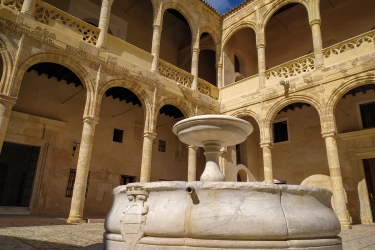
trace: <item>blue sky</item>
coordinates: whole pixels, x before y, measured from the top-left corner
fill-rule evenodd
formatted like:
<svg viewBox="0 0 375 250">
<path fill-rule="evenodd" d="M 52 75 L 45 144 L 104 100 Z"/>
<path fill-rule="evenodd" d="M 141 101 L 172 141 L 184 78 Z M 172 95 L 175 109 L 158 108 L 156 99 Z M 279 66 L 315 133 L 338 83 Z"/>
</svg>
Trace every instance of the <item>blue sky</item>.
<svg viewBox="0 0 375 250">
<path fill-rule="evenodd" d="M 204 0 L 207 2 L 213 7 L 221 13 L 221 14 L 227 11 L 237 5 L 244 1 L 245 0 Z"/>
</svg>

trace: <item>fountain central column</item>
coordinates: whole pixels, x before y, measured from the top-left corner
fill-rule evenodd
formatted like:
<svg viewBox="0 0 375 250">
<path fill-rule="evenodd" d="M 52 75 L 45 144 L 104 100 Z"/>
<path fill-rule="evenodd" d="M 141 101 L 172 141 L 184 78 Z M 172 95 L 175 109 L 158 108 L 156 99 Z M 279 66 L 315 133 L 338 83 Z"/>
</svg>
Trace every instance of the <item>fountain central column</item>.
<svg viewBox="0 0 375 250">
<path fill-rule="evenodd" d="M 219 167 L 219 159 L 221 152 L 221 147 L 222 142 L 218 141 L 206 141 L 208 142 L 203 142 L 205 151 L 206 163 L 205 169 L 203 173 L 200 178 L 200 181 L 209 182 L 219 182 L 224 181 L 225 178 Z"/>
</svg>

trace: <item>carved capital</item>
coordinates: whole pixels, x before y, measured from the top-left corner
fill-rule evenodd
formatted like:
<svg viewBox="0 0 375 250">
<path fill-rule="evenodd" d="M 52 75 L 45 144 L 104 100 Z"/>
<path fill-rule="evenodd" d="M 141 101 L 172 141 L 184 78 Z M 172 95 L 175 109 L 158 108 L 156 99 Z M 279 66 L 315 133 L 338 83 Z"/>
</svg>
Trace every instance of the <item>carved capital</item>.
<svg viewBox="0 0 375 250">
<path fill-rule="evenodd" d="M 336 138 L 337 136 L 337 132 L 335 131 L 329 131 L 327 132 L 323 132 L 321 133 L 323 138 L 325 139 L 329 137 L 331 137 Z"/>
<path fill-rule="evenodd" d="M 310 23 L 310 27 L 311 27 L 316 24 L 318 24 L 320 26 L 322 21 L 320 20 L 322 19 L 314 19 L 316 20 L 312 20 Z"/>
<path fill-rule="evenodd" d="M 257 46 L 257 49 L 265 49 L 266 48 L 266 44 L 264 43 L 259 43 L 261 44 L 257 44 L 256 48 Z"/>
<path fill-rule="evenodd" d="M 92 126 L 96 126 L 99 122 L 99 118 L 88 117 L 84 117 L 83 122 L 86 123 L 87 123 Z"/>
<path fill-rule="evenodd" d="M 263 150 L 263 148 L 267 148 L 272 149 L 273 147 L 273 143 L 269 142 L 263 142 L 265 143 L 260 143 L 260 146 Z"/>
<path fill-rule="evenodd" d="M 157 136 L 157 134 L 152 132 L 145 132 L 144 135 L 144 137 L 149 138 L 147 139 L 154 140 Z"/>
</svg>

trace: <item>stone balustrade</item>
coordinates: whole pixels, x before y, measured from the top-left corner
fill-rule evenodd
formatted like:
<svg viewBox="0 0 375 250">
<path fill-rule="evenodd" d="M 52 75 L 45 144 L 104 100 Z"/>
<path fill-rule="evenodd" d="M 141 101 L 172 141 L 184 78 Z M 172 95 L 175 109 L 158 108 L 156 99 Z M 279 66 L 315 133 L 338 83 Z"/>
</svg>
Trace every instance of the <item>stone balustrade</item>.
<svg viewBox="0 0 375 250">
<path fill-rule="evenodd" d="M 334 55 L 338 55 L 357 48 L 362 46 L 363 44 L 370 43 L 375 43 L 375 30 L 368 32 L 355 37 L 344 41 L 329 47 L 323 50 L 324 56 L 326 58 L 328 58 Z"/>
<path fill-rule="evenodd" d="M 212 98 L 217 100 L 219 95 L 219 92 L 217 87 L 206 81 L 200 78 L 198 80 L 198 90 L 202 93 L 206 95 L 211 97 Z"/>
<path fill-rule="evenodd" d="M 169 63 L 160 59 L 159 58 L 158 65 L 158 70 L 159 74 L 165 77 L 183 85 L 189 88 L 191 88 L 194 77 L 193 75 Z"/>
<path fill-rule="evenodd" d="M 82 40 L 88 43 L 96 45 L 97 41 L 100 31 L 100 29 L 83 21 L 64 12 L 44 2 L 40 1 L 36 4 L 34 16 L 37 21 L 45 24 L 51 26 L 53 26 L 54 21 L 56 21 L 63 25 L 64 25 L 77 32 L 82 35 Z M 20 0 L 14 0 L 17 1 L 22 1 Z"/>
<path fill-rule="evenodd" d="M 288 62 L 272 68 L 266 71 L 266 76 L 267 80 L 272 78 L 275 77 L 290 78 L 298 75 L 304 73 L 314 70 L 316 68 L 314 54 L 309 54 L 307 55 Z"/>
<path fill-rule="evenodd" d="M 14 10 L 19 11 L 21 10 L 23 2 L 23 0 L 1 0 L 0 3 L 1 5 L 6 6 Z"/>
</svg>

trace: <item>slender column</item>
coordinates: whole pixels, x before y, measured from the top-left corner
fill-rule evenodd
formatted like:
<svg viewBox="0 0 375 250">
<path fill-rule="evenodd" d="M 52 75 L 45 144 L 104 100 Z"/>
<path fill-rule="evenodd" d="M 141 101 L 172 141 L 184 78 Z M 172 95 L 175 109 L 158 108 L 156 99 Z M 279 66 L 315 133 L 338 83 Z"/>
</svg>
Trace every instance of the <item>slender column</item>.
<svg viewBox="0 0 375 250">
<path fill-rule="evenodd" d="M 36 0 L 24 0 L 21 11 L 20 11 L 21 13 L 33 18 L 33 16 L 35 8 Z"/>
<path fill-rule="evenodd" d="M 324 139 L 325 139 L 328 161 L 330 174 L 332 186 L 333 198 L 335 206 L 335 211 L 341 223 L 341 227 L 346 229 L 351 228 L 351 224 L 349 218 L 349 214 L 346 205 L 346 200 L 344 188 L 342 178 L 337 146 L 336 137 L 336 132 L 328 132 L 326 133 L 322 133 Z"/>
<path fill-rule="evenodd" d="M 198 89 L 198 73 L 199 57 L 199 45 L 195 45 L 198 46 L 198 47 L 194 47 L 192 50 L 192 60 L 191 73 L 194 77 L 193 83 L 191 88 L 195 90 Z"/>
<path fill-rule="evenodd" d="M 151 54 L 154 56 L 152 64 L 152 71 L 157 71 L 158 67 L 158 62 L 160 50 L 161 29 L 161 24 L 154 24 L 153 29 L 152 47 Z"/>
<path fill-rule="evenodd" d="M 0 152 L 1 152 L 5 137 L 7 129 L 9 122 L 11 111 L 13 106 L 14 106 L 16 100 L 17 99 L 12 97 L 6 96 L 0 96 Z"/>
<path fill-rule="evenodd" d="M 265 74 L 266 68 L 266 62 L 265 51 L 266 45 L 264 44 L 259 44 L 257 45 L 258 59 L 258 68 L 259 74 L 258 72 L 259 78 L 259 85 L 261 86 L 265 86 L 266 80 Z"/>
<path fill-rule="evenodd" d="M 272 148 L 272 143 L 261 143 L 261 147 L 263 151 L 263 155 L 264 173 L 264 179 L 266 183 L 274 184 L 273 177 L 272 158 L 272 154 L 271 150 L 273 147 Z"/>
<path fill-rule="evenodd" d="M 222 77 L 224 76 L 222 76 L 223 70 L 223 65 L 222 63 L 218 63 L 217 66 L 217 84 L 218 88 L 224 87 L 223 86 L 223 81 Z"/>
<path fill-rule="evenodd" d="M 77 167 L 75 180 L 71 205 L 69 217 L 67 221 L 69 223 L 83 223 L 83 213 L 85 197 L 86 193 L 87 181 L 90 164 L 93 142 L 94 138 L 95 128 L 100 119 L 88 117 L 84 119 L 84 123 L 81 141 Z"/>
<path fill-rule="evenodd" d="M 197 151 L 198 147 L 194 146 L 188 146 L 188 150 L 189 154 L 188 157 L 188 182 L 191 182 L 196 181 L 196 169 L 197 155 Z"/>
<path fill-rule="evenodd" d="M 106 47 L 106 43 L 108 31 L 109 23 L 111 12 L 111 7 L 113 3 L 114 0 L 102 0 L 102 3 L 100 17 L 98 28 L 100 29 L 100 31 L 97 43 L 97 47 L 100 48 L 104 48 Z"/>
<path fill-rule="evenodd" d="M 315 21 L 310 22 L 310 24 L 312 32 L 313 43 L 315 56 L 316 66 L 319 67 L 323 66 L 324 65 L 323 50 L 323 45 L 321 31 L 321 20 L 319 19 L 313 20 Z"/>
<path fill-rule="evenodd" d="M 141 171 L 140 178 L 140 182 L 150 182 L 151 170 L 152 151 L 153 141 L 156 137 L 157 135 L 156 133 L 146 132 L 144 135 L 143 147 L 142 156 Z"/>
</svg>

